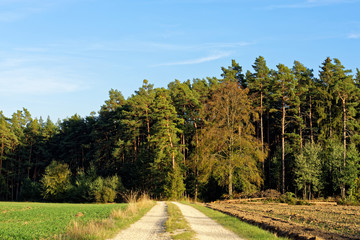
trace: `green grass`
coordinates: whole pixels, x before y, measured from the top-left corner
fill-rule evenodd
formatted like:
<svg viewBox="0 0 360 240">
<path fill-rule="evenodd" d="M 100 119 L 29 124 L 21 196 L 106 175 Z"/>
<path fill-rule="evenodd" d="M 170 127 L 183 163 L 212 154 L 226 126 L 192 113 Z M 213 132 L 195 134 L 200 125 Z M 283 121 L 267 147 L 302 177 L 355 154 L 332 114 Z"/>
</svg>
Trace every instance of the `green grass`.
<svg viewBox="0 0 360 240">
<path fill-rule="evenodd" d="M 166 225 L 166 229 L 170 234 L 172 239 L 176 239 L 189 240 L 193 239 L 195 235 L 195 233 L 191 228 L 187 221 L 185 219 L 180 210 L 175 204 L 167 202 L 167 211 L 169 216 L 168 219 L 165 224 Z"/>
<path fill-rule="evenodd" d="M 278 237 L 271 233 L 260 228 L 241 221 L 238 218 L 227 215 L 218 211 L 213 210 L 206 207 L 195 204 L 188 204 L 202 212 L 209 217 L 213 219 L 217 222 L 235 233 L 239 236 L 246 239 L 266 240 L 270 240 L 274 239 L 279 240 L 284 240 L 288 238 Z M 187 204 L 189 203 L 184 203 Z"/>
<path fill-rule="evenodd" d="M 0 235 L 2 240 L 14 240 L 51 239 L 56 235 L 65 233 L 70 223 L 75 220 L 84 224 L 96 220 L 105 219 L 109 217 L 113 209 L 124 209 L 128 204 L 70 204 L 48 203 L 33 203 L 27 202 L 23 203 L 11 202 L 0 202 Z M 81 212 L 84 216 L 76 217 L 75 215 Z"/>
</svg>

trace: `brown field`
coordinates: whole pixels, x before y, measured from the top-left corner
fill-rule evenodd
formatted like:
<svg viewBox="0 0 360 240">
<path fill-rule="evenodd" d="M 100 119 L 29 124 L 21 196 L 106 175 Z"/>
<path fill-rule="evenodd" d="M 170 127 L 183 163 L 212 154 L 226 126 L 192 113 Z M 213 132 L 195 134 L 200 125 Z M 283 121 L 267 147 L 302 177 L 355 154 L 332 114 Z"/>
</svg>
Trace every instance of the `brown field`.
<svg viewBox="0 0 360 240">
<path fill-rule="evenodd" d="M 279 203 L 265 203 L 260 201 L 256 202 L 230 200 L 228 201 L 218 201 L 206 205 L 209 207 L 237 217 L 245 221 L 259 226 L 276 233 L 280 236 L 290 237 L 292 239 L 360 239 L 360 206 L 339 206 L 334 203 L 315 203 L 311 205 L 290 205 Z"/>
</svg>

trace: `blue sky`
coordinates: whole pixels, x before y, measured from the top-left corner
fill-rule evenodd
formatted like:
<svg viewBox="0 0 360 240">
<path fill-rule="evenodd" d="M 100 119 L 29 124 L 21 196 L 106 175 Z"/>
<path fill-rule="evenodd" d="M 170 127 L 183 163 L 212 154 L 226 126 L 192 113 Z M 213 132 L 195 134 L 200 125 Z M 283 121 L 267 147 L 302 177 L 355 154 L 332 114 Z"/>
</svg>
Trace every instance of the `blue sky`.
<svg viewBox="0 0 360 240">
<path fill-rule="evenodd" d="M 176 79 L 182 81 L 195 78 L 220 77 L 222 67 L 228 67 L 234 58 L 245 70 L 252 70 L 251 66 L 257 56 L 263 55 L 269 67 L 275 69 L 280 62 L 292 68 L 293 60 L 298 60 L 317 74 L 320 66 L 326 57 L 338 58 L 347 69 L 360 68 L 360 0 L 293 0 L 287 1 L 249 0 L 52 0 L 0 0 L 0 108 L 8 118 L 15 112 L 25 107 L 29 110 L 33 117 L 49 117 L 54 121 L 68 117 L 77 113 L 84 117 L 89 115 L 91 111 L 98 111 L 108 97 L 108 92 L 111 88 L 120 90 L 127 98 L 142 85 L 142 81 L 146 79 L 157 87 L 166 87 L 168 83 Z"/>
</svg>

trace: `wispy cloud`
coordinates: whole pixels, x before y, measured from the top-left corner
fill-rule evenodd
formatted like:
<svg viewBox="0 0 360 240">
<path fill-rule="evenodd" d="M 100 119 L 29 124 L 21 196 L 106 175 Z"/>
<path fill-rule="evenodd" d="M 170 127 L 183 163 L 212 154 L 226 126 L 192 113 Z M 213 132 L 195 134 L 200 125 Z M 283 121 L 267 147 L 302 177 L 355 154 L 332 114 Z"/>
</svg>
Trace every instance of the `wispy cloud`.
<svg viewBox="0 0 360 240">
<path fill-rule="evenodd" d="M 28 56 L 6 57 L 0 60 L 0 93 L 8 95 L 17 94 L 48 94 L 72 92 L 77 91 L 84 87 L 81 80 L 84 77 L 80 77 L 66 62 L 66 59 L 54 59 L 48 56 L 40 56 L 26 55 Z"/>
<path fill-rule="evenodd" d="M 358 2 L 360 0 L 308 0 L 304 1 L 300 1 L 295 3 L 279 5 L 272 5 L 267 7 L 267 9 L 273 10 L 271 9 L 293 8 L 295 9 L 298 8 L 309 8 L 327 6 L 337 4 L 342 4 Z"/>
<path fill-rule="evenodd" d="M 41 12 L 41 9 L 37 8 L 25 8 L 23 9 L 11 10 L 5 11 L 1 11 L 0 14 L 0 22 L 11 22 L 20 20 L 25 18 L 31 15 Z"/>
<path fill-rule="evenodd" d="M 50 9 L 55 9 L 55 7 L 61 4 L 66 4 L 72 2 L 69 0 L 54 0 L 50 1 L 44 0 L 0 0 L 0 22 L 12 22 L 21 20 L 29 17 L 33 15 L 41 13 Z"/>
<path fill-rule="evenodd" d="M 348 38 L 351 39 L 359 39 L 360 37 L 360 33 L 352 33 L 348 35 Z"/>
<path fill-rule="evenodd" d="M 80 84 L 71 80 L 75 79 L 71 74 L 67 74 L 55 69 L 29 68 L 24 68 L 22 69 L 13 70 L 7 71 L 1 71 L 0 85 L 2 86 L 0 90 L 1 94 L 13 95 L 14 94 L 43 94 L 47 95 L 51 94 L 69 92 L 73 92 L 80 89 Z"/>
<path fill-rule="evenodd" d="M 227 52 L 223 52 L 225 53 L 221 53 L 204 57 L 192 59 L 185 60 L 181 61 L 164 63 L 153 65 L 153 67 L 167 66 L 186 65 L 198 64 L 202 63 L 217 60 L 226 57 L 230 56 L 231 53 Z"/>
<path fill-rule="evenodd" d="M 235 48 L 247 46 L 254 44 L 254 42 L 245 42 L 247 41 L 239 42 L 230 42 L 228 43 L 224 42 L 214 43 L 192 44 L 175 44 L 159 42 L 150 42 L 129 41 L 125 42 L 102 42 L 89 44 L 83 49 L 86 51 L 137 51 L 142 52 L 147 51 L 145 52 L 158 51 L 183 51 L 206 50 L 233 49 Z"/>
</svg>

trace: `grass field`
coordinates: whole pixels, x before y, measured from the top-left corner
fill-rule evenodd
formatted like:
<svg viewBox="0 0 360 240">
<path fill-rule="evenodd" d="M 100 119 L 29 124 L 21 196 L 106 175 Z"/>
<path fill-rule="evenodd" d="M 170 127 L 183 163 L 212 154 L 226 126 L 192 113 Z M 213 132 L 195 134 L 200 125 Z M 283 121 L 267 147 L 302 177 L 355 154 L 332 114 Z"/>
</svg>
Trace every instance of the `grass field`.
<svg viewBox="0 0 360 240">
<path fill-rule="evenodd" d="M 73 221 L 81 222 L 85 224 L 90 221 L 108 218 L 114 209 L 122 209 L 126 208 L 127 204 L 69 204 L 47 203 L 36 203 L 24 202 L 20 203 L 10 202 L 0 202 L 0 235 L 2 240 L 18 240 L 51 239 L 55 235 L 62 234 L 66 232 L 69 225 Z"/>
</svg>

